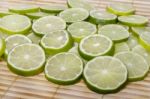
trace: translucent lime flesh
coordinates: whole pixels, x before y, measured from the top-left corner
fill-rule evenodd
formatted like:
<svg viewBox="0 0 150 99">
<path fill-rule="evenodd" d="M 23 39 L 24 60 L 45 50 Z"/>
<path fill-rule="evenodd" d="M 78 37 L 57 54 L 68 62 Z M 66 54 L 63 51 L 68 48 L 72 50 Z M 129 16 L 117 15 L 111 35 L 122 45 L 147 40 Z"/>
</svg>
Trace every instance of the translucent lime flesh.
<svg viewBox="0 0 150 99">
<path fill-rule="evenodd" d="M 38 44 L 40 43 L 41 37 L 35 34 L 35 33 L 31 33 L 27 36 L 33 43 Z"/>
<path fill-rule="evenodd" d="M 127 70 L 124 64 L 118 59 L 113 57 L 107 56 L 99 56 L 92 60 L 87 63 L 85 67 L 84 72 L 83 74 L 86 80 L 86 81 L 88 84 L 96 89 L 101 92 L 105 91 L 107 92 L 115 90 L 121 86 L 123 84 L 124 84 L 127 78 Z"/>
<path fill-rule="evenodd" d="M 70 53 L 60 53 L 58 54 L 57 54 L 49 59 L 46 64 L 45 69 L 45 74 L 47 78 L 47 79 L 53 82 L 60 84 L 68 84 L 72 83 L 80 77 L 82 73 L 83 68 L 83 64 L 81 60 L 77 55 Z"/>
<path fill-rule="evenodd" d="M 126 51 L 130 51 L 130 49 L 127 43 L 126 42 L 122 42 L 120 43 L 116 43 L 115 46 L 115 53 L 123 52 Z"/>
</svg>

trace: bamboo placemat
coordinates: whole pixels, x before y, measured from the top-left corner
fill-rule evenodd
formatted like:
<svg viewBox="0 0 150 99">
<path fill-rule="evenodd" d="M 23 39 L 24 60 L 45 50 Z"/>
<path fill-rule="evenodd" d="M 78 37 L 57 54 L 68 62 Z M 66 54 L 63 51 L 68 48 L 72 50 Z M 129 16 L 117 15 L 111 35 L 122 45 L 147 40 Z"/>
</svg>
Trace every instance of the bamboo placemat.
<svg viewBox="0 0 150 99">
<path fill-rule="evenodd" d="M 0 64 L 0 99 L 150 99 L 150 74 L 142 81 L 134 82 L 130 83 L 123 89 L 120 92 L 112 94 L 100 94 L 90 91 L 86 86 L 82 80 L 78 83 L 74 85 L 65 86 L 57 85 L 47 81 L 45 78 L 43 73 L 32 77 L 24 77 L 16 75 L 9 71 L 5 62 L 1 61 Z M 96 6 L 98 8 L 102 10 L 104 10 L 107 4 L 111 2 L 118 2 L 131 3 L 136 9 L 136 14 L 147 16 L 149 19 L 150 17 L 150 0 L 89 0 L 89 2 Z M 24 4 L 22 3 L 31 4 L 41 5 L 57 3 L 58 4 L 66 4 L 66 0 L 0 0 L 0 10 L 6 10 L 9 6 L 13 6 L 17 4 Z"/>
</svg>

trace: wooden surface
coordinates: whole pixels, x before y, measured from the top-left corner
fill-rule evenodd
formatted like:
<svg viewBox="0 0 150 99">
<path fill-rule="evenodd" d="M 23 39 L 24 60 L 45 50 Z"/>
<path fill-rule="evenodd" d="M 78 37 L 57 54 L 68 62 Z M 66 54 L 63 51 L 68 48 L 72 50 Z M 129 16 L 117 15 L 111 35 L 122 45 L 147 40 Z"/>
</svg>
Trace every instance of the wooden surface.
<svg viewBox="0 0 150 99">
<path fill-rule="evenodd" d="M 74 85 L 65 86 L 57 85 L 47 81 L 45 78 L 43 73 L 39 75 L 31 77 L 22 77 L 14 74 L 9 71 L 5 62 L 0 62 L 0 99 L 150 99 L 150 72 L 148 75 L 143 81 L 134 82 L 130 83 L 123 89 L 120 92 L 112 94 L 100 94 L 90 91 L 86 86 L 82 80 L 78 83 Z M 22 3 L 41 5 L 54 3 L 65 4 L 67 0 L 0 0 L 0 9 L 2 10 L 6 10 L 9 6 L 13 6 L 17 4 L 24 4 Z M 136 9 L 136 14 L 147 16 L 149 19 L 150 17 L 150 0 L 113 0 L 113 2 L 119 2 L 132 3 L 133 5 Z M 88 0 L 98 8 L 104 10 L 104 9 L 109 2 L 112 2 L 112 0 Z"/>
</svg>

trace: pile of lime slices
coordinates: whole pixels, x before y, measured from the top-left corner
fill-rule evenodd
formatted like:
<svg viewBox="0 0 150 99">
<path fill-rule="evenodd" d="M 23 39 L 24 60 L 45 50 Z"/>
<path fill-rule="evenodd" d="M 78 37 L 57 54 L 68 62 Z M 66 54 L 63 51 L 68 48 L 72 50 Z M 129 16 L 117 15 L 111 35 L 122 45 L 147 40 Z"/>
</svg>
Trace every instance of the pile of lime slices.
<svg viewBox="0 0 150 99">
<path fill-rule="evenodd" d="M 11 71 L 19 75 L 26 76 L 31 76 L 36 75 L 44 71 L 46 79 L 54 83 L 65 85 L 72 84 L 77 82 L 83 78 L 88 88 L 97 92 L 102 93 L 107 93 L 117 91 L 125 85 L 127 81 L 136 81 L 144 79 L 147 74 L 149 70 L 150 62 L 150 27 L 147 26 L 148 18 L 143 16 L 134 14 L 135 10 L 131 4 L 119 3 L 111 3 L 107 6 L 106 11 L 99 10 L 85 0 L 68 0 L 66 5 L 54 4 L 56 5 L 44 5 L 40 6 L 34 5 L 18 5 L 12 6 L 6 11 L 0 11 L 0 57 L 5 59 L 7 61 L 8 67 Z"/>
</svg>

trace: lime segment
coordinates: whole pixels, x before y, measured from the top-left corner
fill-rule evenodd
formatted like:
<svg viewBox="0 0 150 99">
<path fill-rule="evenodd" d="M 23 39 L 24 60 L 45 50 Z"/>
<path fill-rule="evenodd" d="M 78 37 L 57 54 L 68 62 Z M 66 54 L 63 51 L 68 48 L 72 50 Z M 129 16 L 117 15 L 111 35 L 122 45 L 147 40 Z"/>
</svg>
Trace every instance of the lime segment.
<svg viewBox="0 0 150 99">
<path fill-rule="evenodd" d="M 9 16 L 4 16 L 0 21 L 0 29 L 4 32 L 11 34 L 16 34 L 16 33 L 20 34 L 24 34 L 28 32 L 31 26 L 31 22 L 29 18 L 25 16 L 21 15 L 7 15 Z"/>
<path fill-rule="evenodd" d="M 124 84 L 127 79 L 127 70 L 124 64 L 118 59 L 113 57 L 107 56 L 99 56 L 92 60 L 87 63 L 85 67 L 84 72 L 83 74 L 86 81 L 88 85 L 92 88 L 94 89 L 92 90 L 97 90 L 99 92 L 110 92 L 116 90 L 122 85 Z"/>
<path fill-rule="evenodd" d="M 130 51 L 130 49 L 127 43 L 126 42 L 122 42 L 120 43 L 116 43 L 115 46 L 115 53 L 123 52 L 126 51 Z"/>
<path fill-rule="evenodd" d="M 45 74 L 47 79 L 55 83 L 60 84 L 71 84 L 77 81 L 81 75 L 82 73 L 83 67 L 83 63 L 81 59 L 76 55 L 71 53 L 61 53 L 57 54 L 49 59 L 47 61 L 45 68 Z"/>
<path fill-rule="evenodd" d="M 132 52 L 122 52 L 118 53 L 114 56 L 119 59 L 125 64 L 128 71 L 128 80 L 130 81 L 134 81 L 143 79 L 149 70 L 149 66 L 145 59 L 140 55 Z"/>
<path fill-rule="evenodd" d="M 98 56 L 107 54 L 111 51 L 113 44 L 113 42 L 107 37 L 102 35 L 94 34 L 96 35 L 92 35 L 88 36 L 81 40 L 80 44 L 79 45 L 79 51 L 81 56 L 85 59 L 89 60 L 93 58 Z"/>
<path fill-rule="evenodd" d="M 33 42 L 31 43 L 38 44 L 39 44 L 41 39 L 41 37 L 36 35 L 35 33 L 31 33 L 26 36 Z"/>
<path fill-rule="evenodd" d="M 76 42 L 80 42 L 82 38 L 83 38 L 89 35 L 94 34 L 97 32 L 96 26 L 95 25 L 88 22 L 87 22 L 81 21 L 83 22 L 79 22 L 71 23 L 73 24 L 69 25 L 67 31 L 68 29 L 68 31 L 72 36 Z"/>
<path fill-rule="evenodd" d="M 4 54 L 5 48 L 6 47 L 5 42 L 3 38 L 0 38 L 0 57 Z"/>
<path fill-rule="evenodd" d="M 60 13 L 59 16 L 64 19 L 67 23 L 77 22 L 78 21 L 82 21 L 88 18 L 89 14 L 88 11 L 82 8 L 71 8 L 66 10 L 65 10 Z"/>
</svg>

